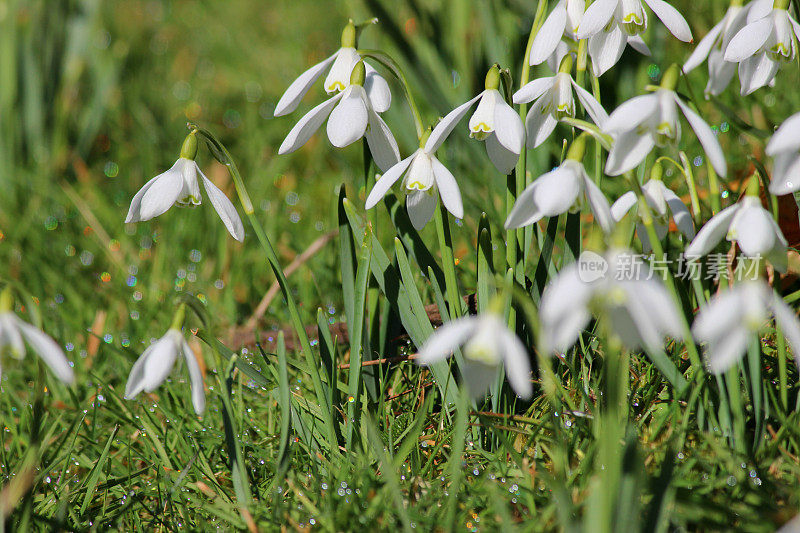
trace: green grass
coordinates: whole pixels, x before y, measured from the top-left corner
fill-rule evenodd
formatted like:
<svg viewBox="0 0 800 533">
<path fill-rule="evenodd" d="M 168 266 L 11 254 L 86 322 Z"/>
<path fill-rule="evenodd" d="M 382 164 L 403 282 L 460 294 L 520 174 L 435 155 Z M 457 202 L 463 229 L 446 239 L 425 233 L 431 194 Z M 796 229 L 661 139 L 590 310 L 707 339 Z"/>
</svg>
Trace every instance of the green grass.
<svg viewBox="0 0 800 533">
<path fill-rule="evenodd" d="M 681 396 L 643 354 L 632 354 L 625 411 L 607 419 L 601 397 L 615 365 L 602 364 L 610 353 L 597 330 L 585 331 L 580 348 L 537 369 L 535 399 L 523 404 L 505 387 L 495 399 L 468 405 L 455 389 L 440 390 L 431 373 L 406 360 L 357 370 L 337 368 L 348 361 L 411 355 L 432 330 L 423 306 L 449 299 L 434 223 L 418 234 L 409 228 L 402 209 L 390 217 L 383 205 L 366 215 L 362 149 L 334 150 L 320 133 L 295 155 L 277 156 L 277 147 L 300 114 L 324 96 L 317 86 L 291 117 L 272 118 L 272 108 L 290 81 L 337 48 L 342 24 L 378 15 L 381 23 L 365 31 L 361 46 L 387 50 L 405 70 L 427 123 L 481 90 L 486 69 L 496 61 L 518 76 L 536 5 L 534 1 L 390 0 L 263 2 L 0 0 L 0 250 L 1 278 L 32 297 L 16 307 L 20 317 L 40 323 L 66 349 L 78 377 L 72 388 L 59 383 L 30 354 L 22 361 L 4 357 L 0 396 L 4 418 L 0 465 L 0 511 L 9 530 L 323 530 L 724 530 L 771 531 L 791 518 L 800 505 L 797 368 L 789 364 L 787 398 L 781 398 L 778 339 L 769 327 L 761 332 L 762 411 L 756 411 L 747 365 L 726 384 L 741 385 L 738 405 L 718 381 L 691 365 L 683 343 L 669 343 L 666 354 L 690 383 Z M 278 294 L 258 326 L 259 346 L 232 342 L 231 329 L 246 322 L 275 279 L 250 225 L 244 245 L 232 241 L 207 202 L 197 209 L 173 209 L 149 223 L 122 224 L 131 198 L 146 180 L 169 167 L 177 156 L 189 120 L 209 129 L 231 150 L 253 199 L 256 214 L 284 267 L 322 235 L 340 231 L 288 279 L 304 326 L 323 326 L 309 361 L 298 347 L 284 296 Z M 476 293 L 482 310 L 505 274 L 505 183 L 461 124 L 441 155 L 460 181 L 467 215 L 451 226 L 460 296 Z M 186 370 L 180 364 L 161 388 L 130 402 L 122 399 L 128 372 L 143 349 L 168 329 L 177 301 L 204 303 L 207 324 L 192 315 L 184 331 L 206 364 L 207 413 L 194 416 Z M 607 110 L 643 90 L 673 61 L 683 62 L 690 50 L 654 22 L 647 38 L 655 55 L 648 60 L 630 52 L 600 83 Z M 799 108 L 797 64 L 782 70 L 776 87 L 742 100 L 734 83 L 720 100 L 753 129 L 767 131 Z M 725 190 L 735 191 L 752 170 L 748 155 L 762 159 L 763 139 L 745 131 L 716 104 L 698 102 L 712 125 L 730 124 L 721 137 L 731 171 Z M 386 116 L 405 155 L 417 144 L 400 86 L 393 82 L 393 106 Z M 720 18 L 725 5 L 677 1 L 698 39 Z M 528 170 L 534 178 L 556 164 L 562 148 L 553 141 L 528 154 Z M 198 164 L 233 199 L 234 187 L 226 168 L 202 148 Z M 555 221 L 554 266 L 564 263 L 564 222 Z M 363 334 L 339 343 L 325 326 L 340 322 Z M 533 338 L 526 306 L 516 306 L 520 332 Z M 624 180 L 605 180 L 603 188 L 610 199 L 626 191 Z M 701 68 L 689 77 L 694 95 L 701 95 L 705 77 Z M 702 152 L 687 130 L 682 146 L 691 159 Z M 699 190 L 708 191 L 706 167 L 695 168 Z M 689 192 L 672 174 L 669 182 L 681 196 Z M 528 258 L 526 275 L 533 280 L 537 254 Z M 781 289 L 786 295 L 798 287 L 788 278 Z M 703 194 L 704 219 L 712 212 Z"/>
</svg>

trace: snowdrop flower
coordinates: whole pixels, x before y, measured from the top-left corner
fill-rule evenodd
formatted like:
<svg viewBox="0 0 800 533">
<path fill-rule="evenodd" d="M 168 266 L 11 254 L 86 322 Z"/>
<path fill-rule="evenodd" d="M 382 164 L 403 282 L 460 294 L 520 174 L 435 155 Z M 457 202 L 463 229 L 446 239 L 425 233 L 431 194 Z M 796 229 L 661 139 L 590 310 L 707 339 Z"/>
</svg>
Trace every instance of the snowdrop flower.
<svg viewBox="0 0 800 533">
<path fill-rule="evenodd" d="M 535 101 L 526 118 L 526 127 L 527 143 L 529 148 L 535 148 L 544 143 L 554 130 L 558 121 L 566 117 L 575 118 L 576 110 L 573 92 L 594 122 L 600 127 L 608 119 L 608 115 L 601 105 L 591 94 L 576 83 L 570 74 L 573 60 L 571 55 L 566 55 L 563 60 L 559 69 L 559 73 L 552 77 L 546 77 L 537 79 L 528 83 L 513 95 L 513 103 L 520 104 Z"/>
<path fill-rule="evenodd" d="M 660 164 L 653 167 L 656 176 L 651 175 L 651 180 L 642 186 L 642 192 L 646 200 L 653 218 L 655 233 L 662 241 L 669 231 L 669 219 L 671 214 L 677 228 L 688 241 L 696 236 L 690 211 L 679 197 L 660 180 Z M 639 215 L 638 199 L 635 192 L 629 191 L 620 197 L 611 207 L 611 213 L 615 221 L 619 222 L 633 207 L 637 205 L 637 215 L 636 232 L 642 244 L 642 251 L 648 253 L 653 249 L 645 228 Z"/>
<path fill-rule="evenodd" d="M 16 316 L 13 311 L 13 298 L 10 287 L 7 286 L 0 294 L 0 354 L 8 352 L 12 356 L 20 360 L 26 355 L 25 342 L 34 350 L 60 381 L 71 385 L 74 381 L 74 374 L 69 361 L 60 347 L 52 338 L 37 328 L 25 322 Z"/>
<path fill-rule="evenodd" d="M 185 314 L 185 306 L 181 305 L 170 328 L 165 335 L 150 345 L 142 354 L 134 365 L 128 378 L 125 393 L 125 399 L 132 400 L 142 391 L 152 392 L 162 384 L 170 373 L 179 354 L 183 355 L 189 373 L 192 395 L 192 401 L 195 412 L 200 415 L 204 412 L 205 404 L 204 385 L 202 372 L 194 353 L 181 332 Z"/>
<path fill-rule="evenodd" d="M 746 256 L 755 258 L 766 257 L 778 271 L 785 272 L 787 267 L 787 242 L 782 232 L 769 211 L 763 208 L 757 193 L 757 179 L 753 179 L 744 199 L 734 205 L 724 209 L 711 218 L 700 230 L 685 252 L 686 257 L 698 257 L 708 254 L 724 238 L 737 244 L 742 253 Z"/>
<path fill-rule="evenodd" d="M 548 60 L 558 49 L 563 37 L 575 39 L 575 34 L 585 12 L 585 0 L 559 0 L 551 13 L 545 20 L 535 37 L 531 47 L 529 62 L 532 67 Z"/>
<path fill-rule="evenodd" d="M 629 250 L 612 250 L 604 256 L 588 251 L 582 253 L 578 261 L 561 270 L 544 290 L 539 311 L 542 324 L 543 345 L 546 351 L 563 353 L 573 345 L 594 314 L 608 320 L 608 326 L 630 350 L 644 347 L 651 350 L 659 349 L 665 336 L 680 337 L 682 329 L 680 316 L 673 300 L 663 284 L 654 278 L 648 266 Z"/>
<path fill-rule="evenodd" d="M 566 212 L 573 208 L 580 196 L 584 194 L 596 220 L 605 233 L 609 233 L 613 230 L 614 222 L 608 201 L 594 182 L 590 179 L 581 162 L 584 156 L 587 134 L 583 133 L 571 146 L 567 158 L 559 167 L 539 177 L 522 192 L 511 211 L 505 224 L 505 229 L 514 229 L 533 224 L 545 217 L 554 217 Z"/>
<path fill-rule="evenodd" d="M 356 42 L 358 29 L 351 20 L 342 32 L 341 47 L 338 51 L 325 60 L 313 66 L 300 75 L 287 89 L 276 105 L 273 116 L 281 116 L 293 112 L 307 92 L 320 76 L 329 68 L 324 84 L 324 88 L 328 94 L 344 91 L 350 84 L 350 79 L 353 68 L 362 59 L 356 50 Z M 376 112 L 381 113 L 389 109 L 391 102 L 391 94 L 388 83 L 373 67 L 365 62 L 365 80 L 363 85 Z M 378 19 L 374 19 L 368 23 L 375 23 Z"/>
<path fill-rule="evenodd" d="M 642 54 L 649 55 L 649 50 L 640 36 L 648 27 L 648 15 L 641 0 L 596 0 L 587 9 L 577 31 L 578 39 L 589 39 L 589 52 L 591 56 L 595 75 L 599 76 L 616 64 L 627 43 Z M 663 0 L 644 0 L 672 34 L 683 42 L 692 42 L 692 34 L 687 22 L 675 8 Z"/>
<path fill-rule="evenodd" d="M 800 25 L 788 13 L 789 0 L 774 0 L 773 9 L 769 9 L 769 2 L 756 2 L 749 12 L 747 18 L 747 23 L 730 41 L 725 51 L 724 59 L 729 62 L 735 62 L 739 64 L 738 70 L 742 94 L 747 95 L 768 84 L 772 84 L 781 65 L 793 61 L 797 51 L 796 39 L 800 39 Z"/>
<path fill-rule="evenodd" d="M 326 101 L 316 106 L 300 119 L 286 137 L 279 149 L 281 155 L 291 153 L 303 146 L 328 118 L 327 133 L 332 144 L 339 148 L 346 147 L 365 136 L 375 162 L 382 171 L 386 171 L 400 160 L 398 147 L 394 137 L 386 124 L 378 114 L 364 86 L 366 68 L 363 61 L 359 61 L 354 68 L 348 85 L 345 89 Z"/>
<path fill-rule="evenodd" d="M 419 148 L 411 155 L 393 166 L 377 180 L 366 201 L 366 208 L 369 209 L 375 206 L 397 180 L 405 173 L 403 184 L 407 195 L 406 206 L 409 217 L 415 229 L 421 230 L 433 216 L 437 195 L 441 195 L 443 204 L 454 217 L 463 219 L 463 208 L 460 190 L 454 176 L 434 155 L 444 137 L 440 138 L 440 144 L 433 144 L 429 142 L 431 132 L 430 127 L 420 140 Z"/>
<path fill-rule="evenodd" d="M 175 204 L 182 206 L 196 206 L 201 204 L 201 198 L 197 175 L 201 177 L 205 190 L 212 205 L 217 212 L 229 233 L 238 241 L 244 241 L 244 228 L 236 209 L 227 196 L 204 175 L 196 163 L 197 147 L 196 133 L 192 132 L 186 138 L 182 146 L 179 159 L 170 169 L 147 182 L 137 193 L 132 200 L 125 222 L 131 223 L 149 220 L 164 213 Z"/>
<path fill-rule="evenodd" d="M 477 101 L 478 105 L 469 122 L 470 137 L 485 142 L 487 153 L 498 171 L 504 174 L 510 174 L 516 164 L 524 144 L 524 129 L 521 118 L 513 108 L 507 104 L 498 89 L 500 85 L 500 68 L 495 64 L 486 75 L 485 90 L 475 97 L 454 109 L 437 124 L 428 140 L 430 146 L 439 146 Z"/>
<path fill-rule="evenodd" d="M 694 51 L 684 65 L 683 70 L 687 74 L 708 59 L 708 68 L 709 78 L 705 91 L 706 95 L 720 95 L 730 83 L 737 69 L 737 63 L 724 60 L 725 52 L 731 40 L 746 24 L 748 11 L 753 4 L 743 7 L 740 2 L 733 2 L 720 22 L 716 24 L 698 44 Z"/>
<path fill-rule="evenodd" d="M 451 355 L 454 350 L 461 346 L 465 364 L 462 370 L 464 379 L 473 398 L 478 399 L 483 396 L 494 381 L 498 366 L 504 364 L 507 379 L 517 395 L 526 399 L 532 396 L 531 370 L 527 352 L 521 341 L 507 327 L 493 311 L 477 316 L 467 316 L 447 323 L 435 330 L 421 348 L 415 361 L 421 365 L 429 365 L 445 359 Z"/>
<path fill-rule="evenodd" d="M 632 98 L 618 107 L 603 125 L 603 130 L 615 139 L 608 158 L 606 173 L 612 176 L 623 174 L 639 165 L 656 145 L 663 146 L 676 143 L 680 140 L 681 132 L 678 109 L 683 113 L 704 149 L 713 167 L 720 176 L 724 177 L 727 173 L 727 167 L 723 151 L 715 135 L 707 123 L 685 103 L 679 97 L 674 89 L 677 82 L 678 66 L 672 65 L 663 76 L 661 87 L 653 93 Z"/>
<path fill-rule="evenodd" d="M 786 119 L 772 137 L 766 148 L 766 153 L 775 160 L 772 179 L 769 190 L 772 194 L 781 195 L 797 192 L 800 188 L 800 112 Z"/>
<path fill-rule="evenodd" d="M 774 317 L 796 356 L 800 353 L 800 323 L 795 313 L 772 289 L 764 280 L 748 280 L 734 285 L 731 289 L 714 296 L 698 313 L 692 327 L 692 332 L 696 340 L 706 344 L 705 355 L 709 371 L 714 374 L 723 373 L 737 362 L 746 352 L 748 340 L 760 330 L 770 318 Z"/>
</svg>

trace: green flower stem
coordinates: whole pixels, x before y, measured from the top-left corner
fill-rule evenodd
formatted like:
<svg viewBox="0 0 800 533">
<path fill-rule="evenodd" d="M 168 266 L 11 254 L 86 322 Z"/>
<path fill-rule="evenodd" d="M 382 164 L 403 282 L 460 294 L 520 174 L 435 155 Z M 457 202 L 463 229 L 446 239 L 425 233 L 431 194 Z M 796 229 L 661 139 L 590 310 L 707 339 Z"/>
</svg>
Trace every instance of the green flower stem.
<svg viewBox="0 0 800 533">
<path fill-rule="evenodd" d="M 379 62 L 390 71 L 401 84 L 415 123 L 417 137 L 419 137 L 424 133 L 424 128 L 420 113 L 407 80 L 402 70 L 396 62 L 389 55 L 377 50 L 365 49 L 359 49 L 358 54 L 363 58 L 371 58 Z"/>
<path fill-rule="evenodd" d="M 721 209 L 721 198 L 718 177 L 713 167 L 710 162 L 707 162 L 708 182 L 709 193 L 712 212 L 712 216 L 717 214 Z"/>
<path fill-rule="evenodd" d="M 440 200 L 434 212 L 435 224 L 441 252 L 444 273 L 447 298 L 450 309 L 449 310 L 451 321 L 462 315 L 462 305 L 457 280 L 450 228 L 448 215 L 444 206 Z"/>
<path fill-rule="evenodd" d="M 653 215 L 641 188 L 640 184 L 631 171 L 624 174 L 625 175 L 637 197 L 637 203 L 642 223 L 645 227 L 655 257 L 661 259 L 666 258 L 661 242 L 658 237 L 655 228 Z M 682 324 L 685 344 L 691 363 L 695 367 L 697 377 L 702 374 L 701 369 L 704 368 L 692 336 L 690 326 L 684 313 L 680 313 L 682 320 Z M 673 298 L 678 307 L 681 308 L 680 302 L 674 280 L 672 276 L 666 276 L 665 283 Z"/>
<path fill-rule="evenodd" d="M 787 363 L 787 354 L 785 336 L 784 338 L 783 332 L 779 325 L 776 322 L 776 337 L 778 356 L 779 385 L 781 404 L 786 411 L 788 408 L 788 386 Z"/>
<path fill-rule="evenodd" d="M 521 71 L 520 88 L 530 81 L 530 56 L 534 40 L 544 21 L 549 2 L 545 0 L 539 0 L 526 47 Z M 516 197 L 532 182 L 527 173 L 527 147 L 524 146 L 518 162 L 515 175 L 516 179 Z M 519 238 L 523 246 L 523 272 L 527 267 L 527 262 L 531 256 L 531 250 L 534 240 L 534 232 L 538 231 L 538 225 L 532 225 L 520 230 Z M 519 104 L 519 114 L 524 124 L 526 118 L 529 104 Z M 506 216 L 511 212 L 507 207 Z"/>
<path fill-rule="evenodd" d="M 229 169 L 241 204 L 261 245 L 263 251 L 275 275 L 287 304 L 289 310 L 291 321 L 299 340 L 305 357 L 325 424 L 332 454 L 338 454 L 338 442 L 334 425 L 332 408 L 328 404 L 322 383 L 319 370 L 319 361 L 314 355 L 295 300 L 287 281 L 279 260 L 270 241 L 258 219 L 255 215 L 253 207 L 243 179 L 235 163 L 228 150 L 209 132 L 190 123 L 189 127 L 204 137 L 215 158 Z"/>
</svg>

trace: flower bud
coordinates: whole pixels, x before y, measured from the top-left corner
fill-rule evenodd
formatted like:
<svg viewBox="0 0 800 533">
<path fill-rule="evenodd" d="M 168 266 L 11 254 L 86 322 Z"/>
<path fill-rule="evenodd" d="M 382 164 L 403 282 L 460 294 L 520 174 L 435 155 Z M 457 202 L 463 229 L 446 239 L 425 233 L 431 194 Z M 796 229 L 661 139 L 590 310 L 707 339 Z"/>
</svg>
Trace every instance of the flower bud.
<svg viewBox="0 0 800 533">
<path fill-rule="evenodd" d="M 341 46 L 344 48 L 356 48 L 356 29 L 355 25 L 351 19 L 344 28 L 342 32 L 341 39 Z"/>
<path fill-rule="evenodd" d="M 661 81 L 660 88 L 669 90 L 674 91 L 677 85 L 678 79 L 680 72 L 680 67 L 676 64 L 673 63 L 667 70 L 664 74 Z"/>
<path fill-rule="evenodd" d="M 10 284 L 5 287 L 0 294 L 0 313 L 9 312 L 13 310 L 14 300 Z"/>
<path fill-rule="evenodd" d="M 198 144 L 195 131 L 192 131 L 185 139 L 182 145 L 180 153 L 180 157 L 186 159 L 194 160 L 196 157 L 198 149 Z"/>
<path fill-rule="evenodd" d="M 487 73 L 485 80 L 485 90 L 498 90 L 500 85 L 500 69 L 498 64 L 494 64 Z"/>
<path fill-rule="evenodd" d="M 365 79 L 365 66 L 363 60 L 359 60 L 353 68 L 350 78 L 350 85 L 356 85 L 363 86 Z"/>
</svg>

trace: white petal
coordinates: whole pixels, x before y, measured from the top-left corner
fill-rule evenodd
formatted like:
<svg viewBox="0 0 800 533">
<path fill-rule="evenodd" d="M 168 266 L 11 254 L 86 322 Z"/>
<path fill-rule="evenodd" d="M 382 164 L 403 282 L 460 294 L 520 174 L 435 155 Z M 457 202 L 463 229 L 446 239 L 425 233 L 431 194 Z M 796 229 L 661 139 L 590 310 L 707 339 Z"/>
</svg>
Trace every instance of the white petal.
<svg viewBox="0 0 800 533">
<path fill-rule="evenodd" d="M 592 60 L 592 66 L 595 76 L 599 77 L 615 65 L 621 57 L 628 41 L 625 33 L 615 23 L 609 32 L 600 32 L 594 35 L 589 38 L 589 54 Z"/>
<path fill-rule="evenodd" d="M 161 385 L 173 368 L 180 347 L 179 345 L 181 341 L 180 333 L 175 330 L 170 330 L 156 344 L 144 362 L 143 372 L 144 376 L 143 389 L 147 392 L 151 392 Z"/>
<path fill-rule="evenodd" d="M 179 198 L 184 183 L 182 173 L 183 164 L 180 158 L 171 168 L 147 184 L 142 190 L 142 195 L 138 202 L 134 199 L 127 218 L 129 222 L 149 220 L 166 212 Z M 134 213 L 134 207 L 139 208 Z"/>
<path fill-rule="evenodd" d="M 125 223 L 133 223 L 141 221 L 140 214 L 141 201 L 147 191 L 158 179 L 162 177 L 164 173 L 163 173 L 149 180 L 136 194 L 132 200 L 128 213 L 125 220 Z"/>
<path fill-rule="evenodd" d="M 327 134 L 334 147 L 343 148 L 364 137 L 369 121 L 365 92 L 362 86 L 350 86 L 344 93 L 343 97 L 330 114 L 327 125 Z"/>
<path fill-rule="evenodd" d="M 374 161 L 381 171 L 386 171 L 400 161 L 400 155 L 397 143 L 387 124 L 383 120 L 376 112 L 370 110 L 368 115 L 369 117 L 369 126 L 366 131 L 366 137 L 368 145 Z"/>
<path fill-rule="evenodd" d="M 433 332 L 420 348 L 415 362 L 420 365 L 428 365 L 445 359 L 450 356 L 453 352 L 469 338 L 476 328 L 479 323 L 479 318 L 468 316 L 444 324 Z"/>
<path fill-rule="evenodd" d="M 577 35 L 578 39 L 584 39 L 602 31 L 611 18 L 618 3 L 618 0 L 596 0 L 587 9 L 577 30 Z"/>
<path fill-rule="evenodd" d="M 683 71 L 687 74 L 703 63 L 708 57 L 717 40 L 724 28 L 726 22 L 724 18 L 712 28 L 709 32 L 698 44 L 693 52 L 683 66 Z"/>
<path fill-rule="evenodd" d="M 715 342 L 726 336 L 729 332 L 742 327 L 745 307 L 742 303 L 742 298 L 749 294 L 737 286 L 713 297 L 708 303 L 701 308 L 696 317 L 692 326 L 692 333 L 699 342 Z"/>
<path fill-rule="evenodd" d="M 484 93 L 480 94 L 456 108 L 449 113 L 436 125 L 428 139 L 424 148 L 427 153 L 432 154 L 436 152 L 447 137 L 452 131 L 460 120 L 465 116 L 471 107 Z"/>
<path fill-rule="evenodd" d="M 561 39 L 567 24 L 567 15 L 566 2 L 563 1 L 558 4 L 547 18 L 539 30 L 532 44 L 530 56 L 530 65 L 537 65 L 545 61 L 556 49 Z"/>
<path fill-rule="evenodd" d="M 706 349 L 706 361 L 708 368 L 711 373 L 716 375 L 724 373 L 740 359 L 744 354 L 747 348 L 748 338 L 752 333 L 744 327 L 739 327 L 730 331 L 728 335 L 722 337 L 713 342 L 709 343 Z"/>
<path fill-rule="evenodd" d="M 800 323 L 794 310 L 787 305 L 780 297 L 773 292 L 771 295 L 771 307 L 776 320 L 794 353 L 796 360 L 800 366 Z"/>
<path fill-rule="evenodd" d="M 722 93 L 728 86 L 737 72 L 737 64 L 725 61 L 723 53 L 718 50 L 713 50 L 709 56 L 708 62 L 709 78 L 705 91 L 707 94 L 718 95 Z"/>
<path fill-rule="evenodd" d="M 298 106 L 303 97 L 314 83 L 321 75 L 334 61 L 338 52 L 325 60 L 313 66 L 304 72 L 294 81 L 290 85 L 275 106 L 274 115 L 276 117 L 284 115 L 293 112 Z"/>
<path fill-rule="evenodd" d="M 685 255 L 688 257 L 698 257 L 708 254 L 726 235 L 730 225 L 740 206 L 737 204 L 724 209 L 711 218 L 699 231 L 690 245 L 686 248 Z"/>
<path fill-rule="evenodd" d="M 653 93 L 632 98 L 624 102 L 611 113 L 603 128 L 604 132 L 611 134 L 631 131 L 646 121 L 659 110 L 659 99 L 658 94 Z"/>
<path fill-rule="evenodd" d="M 311 137 L 321 126 L 343 95 L 344 94 L 340 92 L 333 97 L 316 106 L 300 119 L 295 125 L 284 140 L 279 149 L 278 153 L 282 155 L 294 152 L 306 143 Z"/>
<path fill-rule="evenodd" d="M 324 88 L 329 94 L 338 91 L 344 91 L 349 85 L 351 75 L 353 68 L 360 59 L 360 57 L 354 48 L 349 47 L 345 48 L 340 48 L 337 52 L 335 60 L 324 82 Z"/>
<path fill-rule="evenodd" d="M 527 351 L 522 343 L 516 335 L 508 330 L 504 324 L 499 324 L 497 334 L 505 368 L 506 377 L 512 388 L 520 398 L 528 399 L 532 396 L 533 392 L 531 377 L 531 369 Z"/>
<path fill-rule="evenodd" d="M 771 214 L 759 206 L 741 208 L 730 230 L 735 234 L 736 240 L 743 254 L 752 257 L 764 255 L 773 249 L 778 243 L 777 237 Z"/>
<path fill-rule="evenodd" d="M 656 144 L 651 134 L 640 135 L 635 131 L 631 131 L 617 136 L 610 152 L 605 169 L 605 173 L 610 176 L 616 176 L 633 169 L 645 159 Z"/>
<path fill-rule="evenodd" d="M 17 319 L 16 324 L 19 330 L 25 338 L 28 343 L 46 364 L 55 375 L 62 381 L 69 384 L 74 383 L 74 374 L 69 362 L 60 346 L 50 337 L 38 329 L 26 323 L 21 320 Z"/>
<path fill-rule="evenodd" d="M 755 55 L 758 50 L 766 43 L 773 29 L 773 21 L 771 17 L 765 17 L 746 26 L 735 35 L 731 40 L 725 52 L 725 60 L 731 62 L 740 62 Z"/>
<path fill-rule="evenodd" d="M 631 46 L 635 50 L 641 54 L 650 57 L 652 54 L 649 48 L 641 36 L 637 35 L 633 36 L 628 35 L 627 38 L 627 44 Z"/>
<path fill-rule="evenodd" d="M 498 366 L 486 364 L 480 361 L 466 359 L 460 370 L 464 382 L 473 401 L 477 401 L 484 397 L 490 388 L 495 382 Z"/>
<path fill-rule="evenodd" d="M 695 235 L 694 225 L 690 211 L 679 197 L 671 190 L 661 184 L 664 189 L 663 194 L 666 202 L 671 212 L 677 228 L 687 239 L 693 239 Z"/>
<path fill-rule="evenodd" d="M 536 79 L 528 83 L 521 88 L 514 94 L 512 99 L 515 104 L 519 104 L 528 103 L 538 98 L 553 87 L 557 78 L 553 76 L 551 77 L 544 77 Z"/>
<path fill-rule="evenodd" d="M 21 321 L 11 312 L 3 312 L 0 316 L 0 327 L 3 331 L 6 338 L 3 345 L 0 345 L 0 349 L 6 345 L 10 346 L 12 356 L 18 359 L 22 359 L 26 352 L 25 347 L 18 325 Z"/>
<path fill-rule="evenodd" d="M 372 108 L 378 113 L 382 113 L 388 110 L 391 104 L 391 92 L 388 83 L 372 66 L 365 62 L 365 80 L 363 85 L 371 104 Z"/>
<path fill-rule="evenodd" d="M 584 175 L 584 189 L 588 202 L 596 221 L 605 233 L 610 233 L 614 230 L 615 223 L 608 200 L 604 195 L 599 187 L 590 179 Z"/>
<path fill-rule="evenodd" d="M 376 182 L 366 201 L 365 208 L 369 209 L 375 206 L 385 195 L 392 186 L 403 174 L 419 151 L 419 150 L 410 156 L 394 165 L 381 176 Z"/>
<path fill-rule="evenodd" d="M 418 231 L 422 230 L 432 217 L 436 206 L 436 198 L 431 190 L 425 191 L 420 191 L 416 190 L 409 193 L 406 198 L 406 209 L 413 226 Z"/>
<path fill-rule="evenodd" d="M 636 194 L 632 191 L 628 191 L 615 201 L 611 208 L 612 215 L 615 221 L 620 221 L 637 202 Z"/>
<path fill-rule="evenodd" d="M 506 175 L 510 174 L 517 164 L 519 157 L 519 152 L 514 152 L 505 148 L 499 142 L 496 134 L 491 134 L 485 141 L 487 154 L 497 170 L 502 174 Z"/>
<path fill-rule="evenodd" d="M 477 134 L 486 134 L 495 131 L 495 108 L 503 102 L 503 97 L 497 89 L 488 89 L 483 92 L 475 111 L 468 122 L 468 127 L 470 131 L 470 136 Z"/>
<path fill-rule="evenodd" d="M 748 95 L 765 86 L 774 84 L 776 75 L 781 65 L 777 62 L 772 60 L 768 53 L 761 53 L 740 63 L 739 68 L 739 72 L 741 91 L 742 95 Z"/>
<path fill-rule="evenodd" d="M 525 130 L 522 120 L 517 112 L 509 105 L 503 101 L 498 101 L 495 107 L 495 135 L 499 143 L 508 150 L 518 155 L 520 154 L 525 142 Z"/>
<path fill-rule="evenodd" d="M 631 283 L 636 286 L 631 296 L 640 302 L 645 314 L 649 314 L 660 335 L 668 335 L 676 338 L 681 336 L 683 325 L 681 317 L 674 300 L 661 282 L 654 279 Z"/>
<path fill-rule="evenodd" d="M 545 349 L 563 352 L 570 348 L 576 341 L 580 333 L 588 323 L 591 317 L 586 306 L 593 292 L 590 285 L 581 281 L 578 272 L 577 265 L 573 263 L 562 270 L 555 279 L 548 284 L 543 293 L 539 311 L 545 338 Z"/>
<path fill-rule="evenodd" d="M 578 85 L 571 77 L 570 80 L 579 100 L 596 125 L 603 129 L 604 123 L 608 120 L 609 116 L 601 104 L 597 101 L 593 95 Z"/>
<path fill-rule="evenodd" d="M 527 142 L 528 148 L 535 148 L 544 143 L 554 130 L 558 122 L 552 114 L 544 110 L 545 99 L 543 98 L 537 101 L 529 111 L 526 117 L 526 122 Z"/>
<path fill-rule="evenodd" d="M 693 38 L 689 25 L 679 11 L 663 0 L 644 0 L 657 16 L 674 36 L 680 40 L 686 42 L 691 42 Z"/>
<path fill-rule="evenodd" d="M 459 219 L 463 219 L 463 205 L 460 190 L 456 181 L 452 173 L 434 156 L 430 156 L 434 175 L 441 199 L 446 209 L 455 217 Z"/>
<path fill-rule="evenodd" d="M 231 235 L 237 240 L 242 242 L 244 238 L 244 229 L 243 224 L 233 204 L 223 192 L 218 188 L 200 171 L 200 175 L 202 179 L 204 187 L 211 203 Z"/>
<path fill-rule="evenodd" d="M 190 378 L 191 389 L 193 406 L 196 414 L 200 415 L 204 412 L 205 406 L 205 399 L 203 375 L 195 354 L 187 342 L 182 338 L 181 348 Z"/>
<path fill-rule="evenodd" d="M 708 124 L 676 95 L 675 100 L 683 112 L 705 151 L 708 158 L 716 172 L 723 178 L 727 176 L 727 166 L 724 154 L 718 140 Z"/>
<path fill-rule="evenodd" d="M 772 180 L 769 189 L 770 193 L 776 195 L 783 195 L 792 193 L 800 190 L 800 155 L 793 153 L 784 153 L 777 157 L 775 162 Z"/>
<path fill-rule="evenodd" d="M 546 216 L 550 217 L 557 216 L 568 211 L 576 201 L 581 189 L 581 177 L 576 173 L 574 168 L 562 166 L 541 176 L 522 193 L 512 209 L 506 222 L 506 229 L 517 228 L 534 223 Z"/>
<path fill-rule="evenodd" d="M 774 0 L 754 0 L 746 6 L 747 14 L 746 23 L 749 24 L 759 19 L 766 17 L 771 14 L 773 10 Z"/>
<path fill-rule="evenodd" d="M 769 156 L 774 157 L 780 152 L 789 151 L 795 152 L 800 150 L 800 113 L 796 113 L 785 120 L 773 135 L 766 148 L 766 152 Z"/>
<path fill-rule="evenodd" d="M 144 390 L 146 382 L 144 368 L 145 370 L 145 362 L 160 341 L 149 345 L 137 360 L 132 368 L 127 380 L 124 398 L 130 400 L 136 397 L 141 392 Z"/>
</svg>

